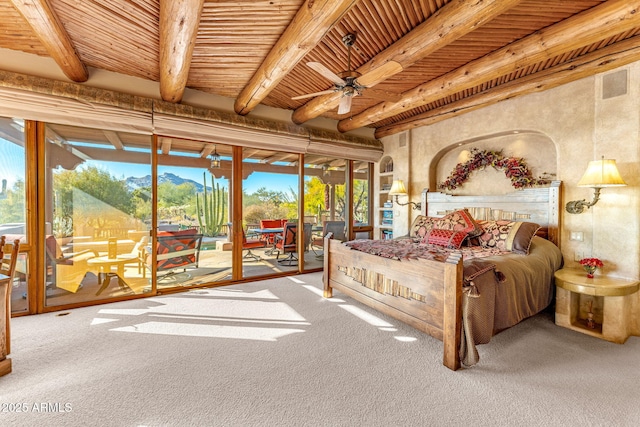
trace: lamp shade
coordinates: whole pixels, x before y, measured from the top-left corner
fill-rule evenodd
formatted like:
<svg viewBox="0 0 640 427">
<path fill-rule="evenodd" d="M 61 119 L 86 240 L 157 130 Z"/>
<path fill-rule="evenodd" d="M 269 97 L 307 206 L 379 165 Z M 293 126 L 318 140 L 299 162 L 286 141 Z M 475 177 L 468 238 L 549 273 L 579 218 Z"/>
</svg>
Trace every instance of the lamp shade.
<svg viewBox="0 0 640 427">
<path fill-rule="evenodd" d="M 614 159 L 602 159 L 595 161 L 590 161 L 586 171 L 576 186 L 583 187 L 589 187 L 598 188 L 618 186 L 625 186 L 626 184 L 620 175 Z"/>
<path fill-rule="evenodd" d="M 388 194 L 391 195 L 407 195 L 407 191 L 405 186 L 402 180 L 394 180 L 391 188 Z"/>
</svg>

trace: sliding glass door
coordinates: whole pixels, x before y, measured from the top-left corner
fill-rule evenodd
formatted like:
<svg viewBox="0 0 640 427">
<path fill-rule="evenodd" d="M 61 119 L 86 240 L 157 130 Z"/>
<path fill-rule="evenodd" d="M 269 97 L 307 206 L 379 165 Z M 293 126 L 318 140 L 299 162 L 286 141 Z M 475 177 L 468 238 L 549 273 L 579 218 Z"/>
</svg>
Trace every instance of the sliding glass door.
<svg viewBox="0 0 640 427">
<path fill-rule="evenodd" d="M 26 152 L 25 124 L 23 120 L 12 118 L 0 118 L 0 235 L 5 236 L 7 243 L 20 240 L 21 249 L 16 266 L 14 281 L 11 285 L 11 308 L 13 313 L 20 313 L 27 312 L 29 307 L 28 280 L 28 262 L 31 257 L 31 242 L 27 214 L 26 185 L 27 181 L 26 168 Z"/>
<path fill-rule="evenodd" d="M 323 263 L 323 236 L 330 230 L 335 238 L 367 237 L 370 223 L 370 173 L 368 164 L 320 155 L 309 155 L 101 129 L 31 122 L 6 118 L 0 120 L 0 234 L 21 239 L 21 252 L 12 294 L 13 313 L 80 306 L 92 302 L 156 294 L 166 290 L 231 283 L 238 280 L 322 269 Z M 30 179 L 42 183 L 37 192 L 27 192 Z"/>
<path fill-rule="evenodd" d="M 44 168 L 45 264 L 45 306 L 55 306 L 148 293 L 151 289 L 147 261 L 150 236 L 152 193 L 150 184 L 151 174 L 151 136 L 72 126 L 47 124 L 44 141 L 45 164 Z"/>
<path fill-rule="evenodd" d="M 216 145 L 205 142 L 163 137 L 158 137 L 157 210 L 157 253 L 156 268 L 158 289 L 177 287 L 187 287 L 232 280 L 232 249 L 230 229 L 230 182 L 232 166 L 232 148 L 224 145 Z"/>
<path fill-rule="evenodd" d="M 242 220 L 239 243 L 242 248 L 242 277 L 248 277 L 277 274 L 283 272 L 297 271 L 299 263 L 298 230 L 299 193 L 298 154 L 277 152 L 244 148 L 243 152 L 242 173 Z"/>
<path fill-rule="evenodd" d="M 332 237 L 341 240 L 345 240 L 345 231 L 346 227 L 344 205 L 344 196 L 347 166 L 347 161 L 343 159 L 337 159 L 332 157 L 313 155 L 305 155 L 304 182 L 305 224 L 309 224 L 311 231 L 310 251 L 306 252 L 304 256 L 304 271 L 320 269 L 323 267 L 324 253 L 324 242 L 323 237 L 331 232 Z"/>
<path fill-rule="evenodd" d="M 371 174 L 372 170 L 370 164 L 366 162 L 355 162 L 351 162 L 353 166 L 352 192 L 353 204 L 351 202 L 353 221 L 351 238 L 358 239 L 369 239 L 373 238 L 373 228 L 371 212 L 372 212 L 371 197 L 372 185 Z"/>
</svg>

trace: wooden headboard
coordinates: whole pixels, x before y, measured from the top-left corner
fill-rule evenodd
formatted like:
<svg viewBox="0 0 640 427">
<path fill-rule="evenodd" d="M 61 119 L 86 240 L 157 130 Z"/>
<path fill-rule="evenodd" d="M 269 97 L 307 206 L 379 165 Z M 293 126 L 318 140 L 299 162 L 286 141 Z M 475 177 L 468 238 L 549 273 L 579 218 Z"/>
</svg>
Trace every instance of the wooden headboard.
<svg viewBox="0 0 640 427">
<path fill-rule="evenodd" d="M 560 239 L 561 185 L 561 181 L 552 181 L 548 187 L 538 187 L 519 190 L 503 195 L 490 195 L 458 196 L 424 190 L 422 194 L 422 215 L 437 217 L 443 216 L 450 212 L 466 207 L 475 219 L 482 220 L 508 219 L 512 220 L 534 222 L 548 230 L 548 239 L 559 247 Z"/>
</svg>

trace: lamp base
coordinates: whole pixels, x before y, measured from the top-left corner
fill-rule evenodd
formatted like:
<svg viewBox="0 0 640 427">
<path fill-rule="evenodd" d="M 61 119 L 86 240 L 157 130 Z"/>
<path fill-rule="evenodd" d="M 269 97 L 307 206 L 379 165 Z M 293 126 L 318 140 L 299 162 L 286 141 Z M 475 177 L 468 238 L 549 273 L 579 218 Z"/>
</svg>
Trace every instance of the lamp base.
<svg viewBox="0 0 640 427">
<path fill-rule="evenodd" d="M 571 201 L 567 203 L 565 208 L 568 213 L 575 214 L 579 214 L 584 212 L 585 208 L 587 209 L 592 206 L 593 206 L 598 202 L 600 194 L 600 187 L 594 187 L 594 196 L 593 201 L 589 203 L 585 200 Z"/>
</svg>

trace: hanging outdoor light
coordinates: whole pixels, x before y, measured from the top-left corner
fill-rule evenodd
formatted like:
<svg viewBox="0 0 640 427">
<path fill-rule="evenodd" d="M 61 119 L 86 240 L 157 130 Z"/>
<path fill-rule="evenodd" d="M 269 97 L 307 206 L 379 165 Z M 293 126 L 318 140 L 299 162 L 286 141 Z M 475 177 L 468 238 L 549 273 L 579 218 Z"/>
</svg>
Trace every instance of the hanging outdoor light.
<svg viewBox="0 0 640 427">
<path fill-rule="evenodd" d="M 211 156 L 211 163 L 210 167 L 213 169 L 214 168 L 220 168 L 221 164 L 221 159 L 219 154 L 217 152 L 215 144 L 214 146 L 214 151 L 212 155 Z"/>
</svg>

